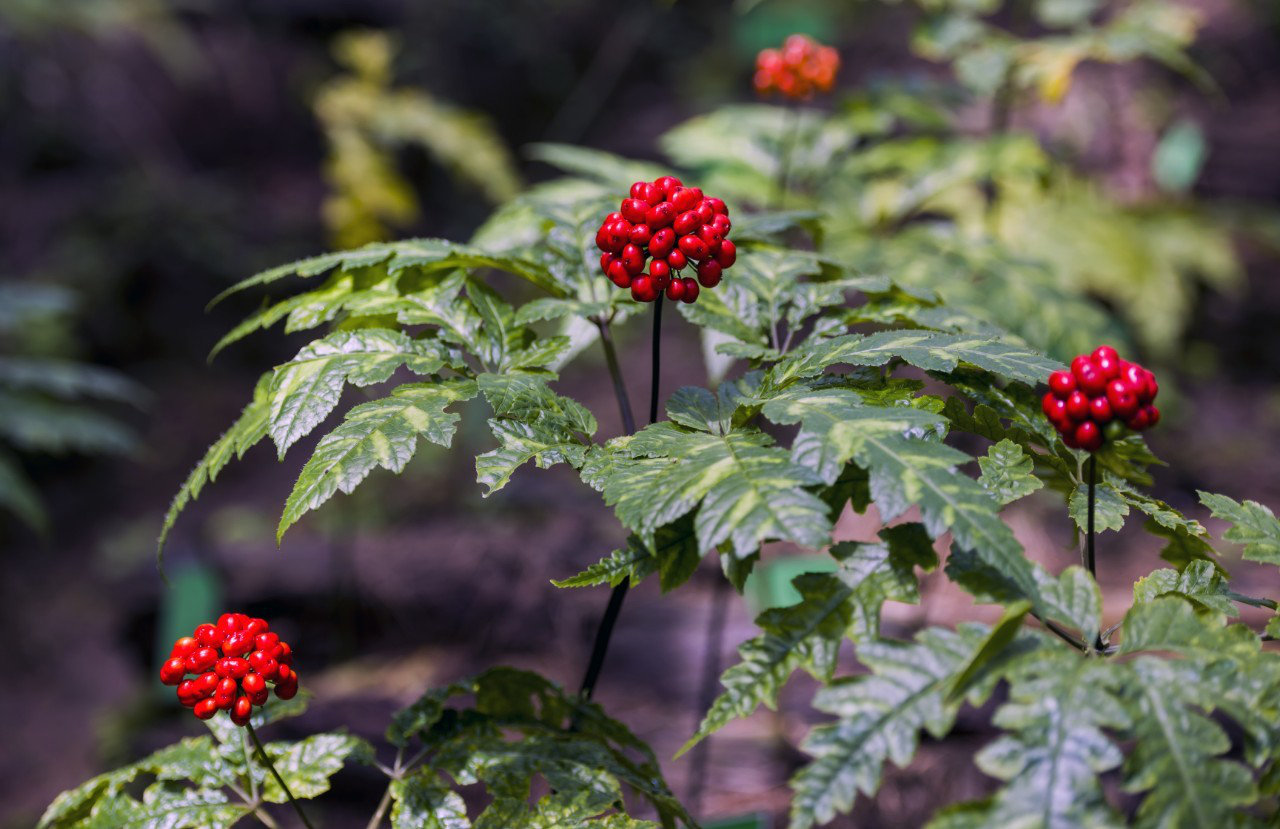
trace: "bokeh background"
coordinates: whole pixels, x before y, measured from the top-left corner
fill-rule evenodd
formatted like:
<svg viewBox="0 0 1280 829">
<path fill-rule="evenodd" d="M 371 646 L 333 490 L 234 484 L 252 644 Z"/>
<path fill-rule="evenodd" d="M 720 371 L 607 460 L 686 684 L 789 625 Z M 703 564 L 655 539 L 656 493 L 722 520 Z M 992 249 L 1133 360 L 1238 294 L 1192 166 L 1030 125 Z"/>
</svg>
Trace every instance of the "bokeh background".
<svg viewBox="0 0 1280 829">
<path fill-rule="evenodd" d="M 295 645 L 300 673 L 317 698 L 306 717 L 276 727 L 297 733 L 343 725 L 372 738 L 424 688 L 499 662 L 535 668 L 569 686 L 578 683 L 606 590 L 559 591 L 551 585 L 612 549 L 620 534 L 597 497 L 563 469 L 520 472 L 509 488 L 485 501 L 470 459 L 486 447 L 483 423 L 463 423 L 452 454 L 424 445 L 400 481 L 380 472 L 355 495 L 335 500 L 274 545 L 274 521 L 305 454 L 280 464 L 261 446 L 227 470 L 183 516 L 167 551 L 168 588 L 157 575 L 154 540 L 170 498 L 207 445 L 235 418 L 261 371 L 290 357 L 306 340 L 280 335 L 253 336 L 205 362 L 211 346 L 261 299 L 244 295 L 206 310 L 206 301 L 237 279 L 283 261 L 392 234 L 467 238 L 496 203 L 556 173 L 521 150 L 534 141 L 564 141 L 657 160 L 661 134 L 723 103 L 750 101 L 754 53 L 799 30 L 838 46 L 845 63 L 833 102 L 885 84 L 952 90 L 960 97 L 957 129 L 981 136 L 995 125 L 1030 135 L 1110 205 L 1185 207 L 1229 246 L 1229 260 L 1187 277 L 1187 317 L 1169 331 L 1142 322 L 1161 308 L 1099 291 L 1098 304 L 1129 321 L 1142 356 L 1160 366 L 1172 413 L 1149 440 L 1169 466 L 1157 473 L 1156 494 L 1199 518 L 1197 487 L 1280 505 L 1280 256 L 1280 5 L 1268 0 L 1170 1 L 1196 23 L 1188 53 L 1204 74 L 1177 72 L 1161 61 L 1083 62 L 1057 101 L 1035 96 L 1001 114 L 998 102 L 964 93 L 951 62 L 921 56 L 920 27 L 931 2 L 592 2 L 588 0 L 330 0 L 243 2 L 228 0 L 0 0 L 0 356 L 74 361 L 79 368 L 40 383 L 3 364 L 0 371 L 0 623 L 9 635 L 0 692 L 0 827 L 31 826 L 57 792 L 199 728 L 154 679 L 161 644 L 226 606 L 271 618 Z M 697 724 L 707 625 L 718 572 L 709 561 L 690 588 L 665 598 L 647 583 L 628 600 L 597 698 L 656 747 L 677 794 L 691 793 L 690 759 L 666 762 Z M 788 775 L 804 759 L 796 746 L 812 721 L 809 684 L 797 676 L 776 712 L 760 712 L 710 740 L 707 777 L 695 799 L 705 817 L 785 813 Z M 927 743 L 909 769 L 891 770 L 876 802 L 862 802 L 843 826 L 919 826 L 937 805 L 980 793 L 991 784 L 970 763 L 990 713 L 967 711 L 952 738 Z M 1133 577 L 1159 566 L 1157 541 L 1127 531 L 1104 536 L 1101 557 L 1109 618 L 1122 614 Z M 1076 560 L 1069 523 L 1050 497 L 1023 502 L 1008 518 L 1031 554 L 1057 567 Z M 889 608 L 890 632 L 992 615 L 927 578 L 922 606 Z M 381 789 L 379 775 L 344 771 L 320 811 L 326 827 L 362 826 Z M 679 319 L 666 327 L 664 388 L 705 381 L 696 334 Z M 611 396 L 590 356 L 563 385 L 599 415 L 605 435 L 620 432 Z M 644 331 L 622 331 L 623 364 L 638 400 L 648 370 Z M 757 602 L 731 599 L 721 664 L 752 631 Z M 1012 4 L 993 19 L 1021 37 L 1038 35 L 1038 19 Z M 875 518 L 847 515 L 840 530 L 852 538 L 873 534 Z M 1280 591 L 1264 572 L 1237 567 L 1259 596 Z M 1077 230 L 1066 215 L 1051 231 L 1069 257 Z M 1121 261 L 1095 275 L 1103 285 L 1144 266 Z"/>
</svg>

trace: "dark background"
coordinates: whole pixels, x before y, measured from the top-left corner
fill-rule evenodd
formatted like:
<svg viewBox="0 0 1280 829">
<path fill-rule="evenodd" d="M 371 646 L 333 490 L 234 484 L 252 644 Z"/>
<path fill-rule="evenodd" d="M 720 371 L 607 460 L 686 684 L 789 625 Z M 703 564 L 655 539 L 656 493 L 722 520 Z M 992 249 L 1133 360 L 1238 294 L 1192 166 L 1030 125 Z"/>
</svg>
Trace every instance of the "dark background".
<svg viewBox="0 0 1280 829">
<path fill-rule="evenodd" d="M 187 584 L 179 608 L 156 574 L 153 541 L 169 499 L 204 449 L 236 416 L 260 372 L 292 355 L 305 339 L 274 334 L 249 338 L 206 364 L 208 350 L 257 300 L 242 296 L 205 311 L 210 296 L 258 269 L 326 249 L 329 237 L 322 220 L 324 139 L 310 106 L 318 88 L 338 71 L 329 50 L 334 37 L 355 28 L 389 29 L 398 40 L 397 81 L 487 116 L 511 148 L 550 138 L 656 159 L 655 137 L 681 120 L 723 102 L 749 100 L 753 53 L 802 28 L 841 48 L 844 91 L 886 76 L 946 77 L 947 69 L 915 59 L 906 46 L 915 14 L 908 5 L 767 2 L 745 15 L 713 2 L 680 2 L 670 9 L 575 0 L 515 0 L 84 3 L 67 12 L 38 0 L 0 0 L 0 279 L 74 288 L 80 309 L 57 351 L 122 372 L 151 391 L 144 407 L 117 412 L 141 434 L 141 450 L 126 458 L 24 457 L 53 517 L 44 539 L 0 514 L 0 622 L 8 635 L 7 669 L 0 677 L 0 826 L 29 826 L 59 790 L 201 727 L 162 695 L 153 673 L 167 620 L 216 601 L 276 620 L 296 649 L 303 681 L 318 697 L 304 719 L 275 727 L 277 737 L 343 725 L 377 738 L 391 712 L 427 687 L 501 661 L 534 668 L 576 686 L 607 591 L 558 591 L 548 583 L 596 560 L 620 539 L 610 515 L 571 473 L 521 471 L 507 491 L 483 501 L 470 458 L 487 448 L 482 424 L 464 423 L 453 454 L 423 448 L 401 482 L 381 472 L 356 496 L 337 498 L 275 548 L 273 526 L 306 447 L 280 465 L 261 446 L 227 471 L 182 518 L 169 549 L 169 573 Z M 1280 450 L 1279 270 L 1267 246 L 1241 238 L 1248 283 L 1238 295 L 1204 293 L 1187 340 L 1202 359 L 1180 379 L 1187 414 L 1150 440 L 1171 466 L 1159 473 L 1157 492 L 1187 508 L 1197 487 L 1280 504 L 1280 482 L 1271 472 Z M 1193 53 L 1222 85 L 1223 101 L 1173 83 L 1174 104 L 1203 129 L 1210 151 L 1194 195 L 1212 206 L 1280 207 L 1280 17 L 1273 2 L 1196 2 L 1207 22 Z M 677 794 L 684 794 L 689 761 L 666 762 L 698 721 L 696 694 L 714 569 L 706 568 L 690 588 L 664 599 L 647 583 L 628 602 L 597 698 L 655 745 Z M 798 677 L 784 695 L 781 715 L 764 712 L 712 740 L 711 776 L 703 802 L 707 816 L 786 809 L 786 777 L 803 757 L 794 747 L 807 728 L 809 685 Z M 890 770 L 880 798 L 857 809 L 858 826 L 914 826 L 938 804 L 977 794 L 990 785 L 968 758 L 985 740 L 985 713 L 967 711 L 954 738 L 926 745 L 908 771 Z M 465 239 L 490 210 L 484 199 L 418 150 L 397 157 L 423 208 L 406 234 Z M 1159 566 L 1153 542 L 1126 531 L 1106 538 L 1100 554 L 1110 619 L 1126 608 L 1131 578 Z M 1033 500 L 1009 518 L 1032 554 L 1057 566 L 1073 562 L 1069 525 L 1048 501 Z M 930 578 L 923 607 L 890 609 L 891 631 L 990 615 Z M 341 774 L 323 812 L 326 826 L 362 825 L 380 791 L 376 774 Z M 1145 193 L 1149 153 L 1081 160 L 1123 200 Z M 606 434 L 619 431 L 613 402 L 592 355 L 565 378 L 565 390 L 593 408 Z M 703 381 L 694 333 L 679 319 L 666 328 L 667 359 L 664 388 Z M 1152 67 L 1083 67 L 1080 84 L 1116 82 L 1133 95 Z M 622 331 L 624 366 L 638 401 L 647 367 L 642 331 Z M 734 600 L 725 651 L 753 634 L 748 607 Z M 582 81 L 595 59 L 618 67 L 616 82 Z M 1260 596 L 1280 589 L 1273 576 L 1240 568 Z M 874 520 L 850 517 L 841 530 L 865 538 Z M 526 181 L 547 179 L 551 170 L 521 161 Z"/>
</svg>

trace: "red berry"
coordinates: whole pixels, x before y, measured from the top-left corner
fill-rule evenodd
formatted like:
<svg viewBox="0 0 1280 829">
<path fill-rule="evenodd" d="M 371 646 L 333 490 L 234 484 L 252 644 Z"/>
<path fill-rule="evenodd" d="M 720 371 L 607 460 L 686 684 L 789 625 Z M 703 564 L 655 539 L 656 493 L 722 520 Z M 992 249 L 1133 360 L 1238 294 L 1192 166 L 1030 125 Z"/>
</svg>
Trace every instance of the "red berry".
<svg viewBox="0 0 1280 829">
<path fill-rule="evenodd" d="M 1100 345 L 1090 355 L 1093 362 L 1100 366 L 1100 360 L 1106 360 L 1115 363 L 1119 369 L 1120 359 L 1116 350 L 1112 347 L 1108 345 Z"/>
<path fill-rule="evenodd" d="M 682 301 L 687 304 L 695 303 L 700 293 L 700 289 L 697 281 L 690 277 L 686 277 L 681 280 L 684 286 L 684 292 L 682 297 Z"/>
<path fill-rule="evenodd" d="M 722 235 L 727 235 L 732 225 L 731 221 L 723 214 L 715 213 L 710 223 L 715 227 L 721 231 Z"/>
<path fill-rule="evenodd" d="M 1052 391 L 1046 393 L 1042 399 L 1042 410 L 1046 417 L 1052 420 L 1066 416 L 1066 403 L 1064 399 L 1057 397 Z"/>
<path fill-rule="evenodd" d="M 1160 419 L 1160 410 L 1154 406 L 1148 405 L 1146 409 L 1148 413 L 1149 427 L 1153 427 L 1157 425 Z"/>
<path fill-rule="evenodd" d="M 635 196 L 652 205 L 656 204 L 662 201 L 664 197 L 663 191 L 652 183 L 644 183 L 643 195 Z"/>
<path fill-rule="evenodd" d="M 657 292 L 651 277 L 645 274 L 641 274 L 632 281 L 631 290 L 633 299 L 639 302 L 650 302 L 657 298 Z"/>
<path fill-rule="evenodd" d="M 721 266 L 715 260 L 709 259 L 699 263 L 696 269 L 698 281 L 703 287 L 712 288 L 719 284 L 721 277 Z"/>
<path fill-rule="evenodd" d="M 607 254 L 613 250 L 612 243 L 612 234 L 610 233 L 609 226 L 602 226 L 597 232 L 595 238 L 595 244 L 599 249 Z"/>
<path fill-rule="evenodd" d="M 685 188 L 681 187 L 674 190 L 670 195 L 670 199 L 678 213 L 682 213 L 695 210 L 701 200 L 700 193 L 691 188 Z"/>
<path fill-rule="evenodd" d="M 631 230 L 629 236 L 629 240 L 632 244 L 639 245 L 644 245 L 648 243 L 652 236 L 652 229 L 647 225 L 642 223 L 634 226 Z"/>
<path fill-rule="evenodd" d="M 202 697 L 213 693 L 221 679 L 221 678 L 216 672 L 208 671 L 197 678 L 194 682 L 194 686 L 196 690 Z"/>
<path fill-rule="evenodd" d="M 667 262 L 660 259 L 655 259 L 650 265 L 649 274 L 656 280 L 662 280 L 664 285 L 668 282 L 671 270 Z"/>
<path fill-rule="evenodd" d="M 1146 380 L 1141 397 L 1145 403 L 1152 403 L 1158 394 L 1159 388 L 1158 384 L 1153 374 L 1149 370 L 1146 374 Z"/>
<path fill-rule="evenodd" d="M 677 212 L 674 206 L 669 202 L 662 202 L 650 208 L 646 213 L 643 221 L 656 231 L 661 228 L 664 228 L 672 224 L 676 217 Z"/>
<path fill-rule="evenodd" d="M 212 698 L 206 698 L 195 704 L 193 708 L 193 712 L 198 719 L 207 720 L 211 718 L 217 713 L 218 707 L 216 701 Z"/>
<path fill-rule="evenodd" d="M 626 220 L 634 224 L 644 223 L 650 206 L 649 204 L 638 199 L 631 198 L 624 200 L 621 204 L 621 212 Z"/>
<path fill-rule="evenodd" d="M 645 258 L 639 247 L 633 244 L 628 244 L 623 249 L 621 255 L 621 260 L 628 273 L 633 277 L 640 273 L 644 270 Z M 263 636 L 258 636 L 258 648 L 263 650 L 268 649 L 261 644 Z M 265 634 L 265 636 L 274 636 L 274 634 Z"/>
<path fill-rule="evenodd" d="M 1140 394 L 1145 384 L 1145 379 L 1147 372 L 1140 365 L 1124 362 L 1121 367 L 1120 379 L 1124 380 L 1136 394 Z"/>
<path fill-rule="evenodd" d="M 186 707 L 192 707 L 200 698 L 193 680 L 185 680 L 177 686 L 176 692 L 179 702 Z"/>
<path fill-rule="evenodd" d="M 619 259 L 611 263 L 608 275 L 612 282 L 619 288 L 626 288 L 630 286 L 631 282 L 631 275 L 622 261 Z"/>
<path fill-rule="evenodd" d="M 261 691 L 250 694 L 248 696 L 251 702 L 255 705 L 261 706 L 267 701 L 269 693 L 268 689 L 264 687 Z"/>
<path fill-rule="evenodd" d="M 665 196 L 669 197 L 672 191 L 682 186 L 681 180 L 672 176 L 664 176 L 657 179 L 653 182 L 656 187 L 662 190 Z"/>
<path fill-rule="evenodd" d="M 632 199 L 636 199 L 643 200 L 645 188 L 648 184 L 648 182 L 642 181 L 636 181 L 631 187 L 629 192 Z"/>
<path fill-rule="evenodd" d="M 727 239 L 722 241 L 719 251 L 716 255 L 716 261 L 720 264 L 723 269 L 729 269 L 736 261 L 736 245 L 731 241 Z"/>
<path fill-rule="evenodd" d="M 1071 393 L 1067 398 L 1065 402 L 1067 415 L 1073 420 L 1078 422 L 1085 420 L 1089 417 L 1090 410 L 1089 405 L 1089 398 L 1082 392 L 1077 390 Z"/>
<path fill-rule="evenodd" d="M 615 254 L 606 252 L 601 254 L 600 261 L 601 271 L 607 276 L 609 272 L 609 267 L 616 258 Z"/>
<path fill-rule="evenodd" d="M 1073 374 L 1079 382 L 1082 378 L 1082 374 L 1087 371 L 1093 370 L 1092 363 L 1088 355 L 1079 355 L 1073 359 L 1070 367 Z"/>
<path fill-rule="evenodd" d="M 1103 435 L 1098 425 L 1090 420 L 1077 425 L 1074 435 L 1075 439 L 1081 449 L 1092 452 L 1100 448 L 1103 441 Z"/>
<path fill-rule="evenodd" d="M 1108 378 L 1106 378 L 1098 368 L 1092 367 L 1077 375 L 1079 386 L 1088 396 L 1093 397 L 1104 394 Z"/>
<path fill-rule="evenodd" d="M 685 253 L 678 248 L 670 251 L 666 258 L 671 269 L 677 271 L 682 270 L 688 263 L 688 259 Z"/>
<path fill-rule="evenodd" d="M 260 634 L 255 638 L 255 646 L 257 650 L 269 652 L 279 644 L 280 640 L 277 634 L 268 632 Z"/>
<path fill-rule="evenodd" d="M 1139 406 L 1139 400 L 1125 381 L 1120 379 L 1114 379 L 1108 383 L 1106 393 L 1107 398 L 1115 415 L 1122 419 L 1128 419 Z"/>
<path fill-rule="evenodd" d="M 618 221 L 623 219 L 622 213 L 616 211 L 608 214 L 602 226 L 608 226 Z"/>
<path fill-rule="evenodd" d="M 246 693 L 257 693 L 266 687 L 266 682 L 260 674 L 255 673 L 251 673 L 245 676 L 241 684 Z"/>
<path fill-rule="evenodd" d="M 250 672 L 251 667 L 249 662 L 246 659 L 229 657 L 219 661 L 217 671 L 219 675 L 236 679 L 240 679 Z"/>
<path fill-rule="evenodd" d="M 252 703 L 248 696 L 240 696 L 235 701 L 230 715 L 233 722 L 237 725 L 242 727 L 248 724 L 250 720 L 252 712 Z"/>
<path fill-rule="evenodd" d="M 248 620 L 243 614 L 233 613 L 224 613 L 218 618 L 217 627 L 224 632 L 224 635 L 231 632 L 240 630 Z"/>
<path fill-rule="evenodd" d="M 676 244 L 677 236 L 672 228 L 664 228 L 654 233 L 649 243 L 649 254 L 656 258 L 664 258 L 669 254 Z"/>
<path fill-rule="evenodd" d="M 679 236 L 683 236 L 691 233 L 695 231 L 701 223 L 700 219 L 695 211 L 690 210 L 679 214 L 675 220 L 673 227 L 675 233 Z"/>
<path fill-rule="evenodd" d="M 1116 357 L 1113 349 L 1108 349 L 1099 356 L 1099 351 L 1106 347 L 1100 347 L 1094 354 L 1092 361 L 1097 370 L 1106 380 L 1111 380 L 1119 376 L 1120 372 L 1120 367 L 1118 357 Z"/>
<path fill-rule="evenodd" d="M 186 671 L 183 657 L 173 657 L 165 662 L 162 666 L 160 672 L 160 677 L 163 684 L 171 686 L 179 685 L 185 677 Z"/>
<path fill-rule="evenodd" d="M 242 656 L 252 650 L 253 644 L 252 638 L 244 630 L 239 630 L 234 632 L 227 636 L 222 646 L 222 652 L 228 656 L 237 657 Z"/>
<path fill-rule="evenodd" d="M 1078 449 L 1081 447 L 1075 436 L 1075 428 L 1069 428 L 1060 432 L 1060 435 L 1063 441 L 1069 448 Z"/>
<path fill-rule="evenodd" d="M 1150 426 L 1150 407 L 1144 406 L 1136 411 L 1131 417 L 1127 419 L 1126 424 L 1129 428 L 1135 431 L 1140 431 L 1144 430 Z"/>
<path fill-rule="evenodd" d="M 706 200 L 707 203 L 716 214 L 723 215 L 727 217 L 728 213 L 727 205 L 722 199 L 711 197 Z"/>
<path fill-rule="evenodd" d="M 715 213 L 705 199 L 697 206 L 695 211 L 701 224 L 706 224 L 712 223 L 716 214 Z"/>
<path fill-rule="evenodd" d="M 1091 399 L 1090 404 L 1090 412 L 1092 420 L 1100 424 L 1104 424 L 1110 421 L 1113 416 L 1112 408 L 1106 396 L 1100 396 Z"/>
<path fill-rule="evenodd" d="M 701 260 L 706 259 L 709 255 L 708 245 L 695 235 L 690 234 L 681 237 L 678 243 L 679 249 L 689 258 L 695 260 Z"/>
<path fill-rule="evenodd" d="M 185 659 L 184 665 L 187 670 L 192 673 L 203 673 L 212 668 L 219 658 L 218 651 L 210 647 L 205 647 L 197 650 L 188 655 Z"/>
<path fill-rule="evenodd" d="M 225 636 L 216 626 L 207 623 L 198 626 L 195 631 L 194 636 L 201 646 L 208 647 L 215 647 L 220 646 Z"/>
<path fill-rule="evenodd" d="M 292 674 L 289 681 L 280 683 L 276 685 L 274 690 L 277 697 L 282 700 L 288 700 L 292 698 L 296 695 L 298 688 L 298 679 L 296 674 Z"/>
<path fill-rule="evenodd" d="M 185 657 L 200 647 L 199 643 L 192 637 L 183 637 L 176 640 L 171 652 L 171 657 Z"/>
<path fill-rule="evenodd" d="M 281 664 L 288 665 L 292 665 L 292 652 L 291 648 L 287 643 L 282 641 L 280 644 L 280 653 L 276 658 Z"/>
<path fill-rule="evenodd" d="M 684 295 L 684 283 L 682 279 L 670 280 L 666 288 L 666 297 L 673 302 L 681 300 Z"/>
<path fill-rule="evenodd" d="M 1051 393 L 1064 400 L 1071 392 L 1076 390 L 1076 380 L 1074 375 L 1068 371 L 1054 371 L 1049 378 L 1049 385 Z"/>
</svg>

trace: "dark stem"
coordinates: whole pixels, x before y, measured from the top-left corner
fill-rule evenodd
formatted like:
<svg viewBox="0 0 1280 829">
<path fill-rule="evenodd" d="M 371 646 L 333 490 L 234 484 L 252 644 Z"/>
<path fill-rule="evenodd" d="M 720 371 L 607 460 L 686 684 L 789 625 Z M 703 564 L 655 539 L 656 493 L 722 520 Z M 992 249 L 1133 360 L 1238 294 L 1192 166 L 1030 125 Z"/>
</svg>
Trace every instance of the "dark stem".
<svg viewBox="0 0 1280 829">
<path fill-rule="evenodd" d="M 1091 576 L 1096 577 L 1095 538 L 1095 501 L 1096 479 L 1096 458 L 1092 453 L 1086 463 L 1088 488 L 1087 499 L 1087 522 L 1085 556 L 1085 565 Z"/>
<path fill-rule="evenodd" d="M 604 614 L 597 629 L 587 669 L 580 688 L 580 696 L 584 699 L 591 699 L 604 663 L 613 630 L 630 586 L 630 580 L 627 576 L 614 588 Z M 623 418 L 624 425 L 629 435 L 636 430 L 630 414 L 630 405 L 626 397 L 625 387 L 611 340 L 607 336 L 607 324 L 601 324 L 602 339 Z M 660 333 L 663 298 L 660 294 L 655 304 L 652 349 L 652 376 L 649 423 L 657 422 L 660 357 Z"/>
<path fill-rule="evenodd" d="M 790 180 L 793 153 L 798 137 L 801 119 L 800 110 L 792 103 L 789 107 L 791 121 L 785 142 L 783 146 L 783 155 L 777 187 L 778 191 L 778 209 L 784 209 Z"/>
<path fill-rule="evenodd" d="M 707 628 L 705 653 L 698 708 L 700 718 L 713 705 L 716 695 L 716 686 L 720 672 L 720 659 L 727 614 L 730 585 L 728 579 L 717 579 L 712 601 L 712 606 Z M 704 740 L 695 748 L 691 763 L 689 788 L 687 799 L 690 813 L 697 815 L 700 809 L 710 751 L 710 738 Z"/>
<path fill-rule="evenodd" d="M 596 322 L 599 332 L 620 413 L 623 426 L 626 433 L 631 434 L 635 432 L 635 425 L 631 406 L 621 371 L 611 333 L 610 324 L 598 318 Z"/>
<path fill-rule="evenodd" d="M 275 778 L 304 825 L 309 829 L 314 829 L 298 801 L 293 796 L 286 783 L 267 754 L 263 745 L 251 724 L 246 724 L 246 728 L 263 762 Z"/>
</svg>

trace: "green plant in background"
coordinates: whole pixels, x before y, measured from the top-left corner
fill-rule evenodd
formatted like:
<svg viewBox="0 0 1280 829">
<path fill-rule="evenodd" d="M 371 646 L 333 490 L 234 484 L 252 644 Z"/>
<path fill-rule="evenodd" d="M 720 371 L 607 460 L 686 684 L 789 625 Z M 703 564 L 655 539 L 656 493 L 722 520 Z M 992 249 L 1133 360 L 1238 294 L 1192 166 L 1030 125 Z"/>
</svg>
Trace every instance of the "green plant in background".
<svg viewBox="0 0 1280 829">
<path fill-rule="evenodd" d="M 0 282 L 0 507 L 40 532 L 46 529 L 47 517 L 38 492 L 22 468 L 21 455 L 60 455 L 68 453 L 126 453 L 136 446 L 136 436 L 123 422 L 104 411 L 104 403 L 138 404 L 148 396 L 138 385 L 114 371 L 59 356 L 68 350 L 71 336 L 68 322 L 75 312 L 75 298 L 69 291 L 50 285 L 32 285 L 9 281 Z"/>
<path fill-rule="evenodd" d="M 396 168 L 395 152 L 405 147 L 421 148 L 465 183 L 478 189 L 488 201 L 498 203 L 511 199 L 522 185 L 509 151 L 485 118 L 440 101 L 423 90 L 393 87 L 393 40 L 383 32 L 349 32 L 335 41 L 334 54 L 348 72 L 329 81 L 319 93 L 313 106 L 326 134 L 330 151 L 323 171 L 332 192 L 324 203 L 324 219 L 339 247 L 351 247 L 392 237 L 394 229 L 407 227 L 419 214 L 419 205 L 411 184 Z"/>
<path fill-rule="evenodd" d="M 792 778 L 792 829 L 824 824 L 877 792 L 886 762 L 907 765 L 924 735 L 944 738 L 963 709 L 1005 694 L 990 721 L 1001 732 L 974 760 L 999 786 L 989 798 L 944 807 L 930 825 L 936 828 L 1010 826 L 1265 826 L 1278 818 L 1280 656 L 1261 645 L 1280 633 L 1279 615 L 1261 633 L 1238 621 L 1240 605 L 1276 610 L 1232 578 L 1205 527 L 1144 491 L 1158 462 L 1139 433 L 1114 433 L 1095 456 L 1069 447 L 1042 413 L 1039 389 L 1064 356 L 1127 332 L 1158 352 L 1180 330 L 1194 267 L 1235 269 L 1225 246 L 1196 247 L 1200 219 L 1163 212 L 1133 239 L 1147 208 L 1121 208 L 1024 135 L 961 136 L 948 103 L 930 94 L 892 88 L 853 98 L 833 114 L 758 106 L 723 108 L 674 129 L 662 146 L 706 191 L 729 195 L 736 267 L 695 303 L 672 305 L 702 333 L 712 384 L 667 391 L 657 385 L 662 298 L 655 303 L 649 426 L 634 430 L 626 380 L 614 352 L 614 332 L 644 309 L 599 273 L 596 230 L 631 187 L 670 173 L 662 166 L 564 145 L 539 145 L 533 155 L 569 174 L 503 202 L 467 245 L 437 238 L 381 242 L 289 263 L 249 278 L 226 293 L 288 286 L 220 341 L 215 351 L 272 326 L 315 334 L 294 358 L 262 374 L 242 414 L 190 473 L 164 520 L 161 547 L 182 511 L 228 463 L 269 438 L 281 459 L 305 436 L 323 431 L 285 501 L 276 536 L 380 468 L 401 473 L 423 441 L 450 447 L 464 407 L 484 414 L 493 442 L 476 457 L 476 482 L 492 494 L 532 467 L 569 466 L 614 514 L 627 540 L 559 587 L 614 587 L 578 695 L 533 674 L 500 668 L 428 693 L 392 720 L 390 761 L 362 740 L 329 734 L 268 746 L 298 797 L 320 796 L 343 762 L 373 763 L 391 779 L 370 826 L 601 826 L 697 825 L 666 784 L 651 750 L 589 700 L 628 586 L 656 576 L 663 592 L 680 589 L 709 555 L 736 592 L 779 541 L 828 561 L 794 579 L 795 602 L 763 611 L 685 751 L 762 706 L 772 707 L 796 670 L 818 681 L 813 707 L 830 716 L 800 746 L 811 758 Z M 147 826 L 227 826 L 274 801 L 217 714 L 212 731 L 62 795 L 45 814 L 42 827 Z M 1133 584 L 1133 604 L 1107 628 L 1092 553 L 1095 533 L 1116 532 L 1134 518 L 1163 543 L 1166 564 Z M 883 603 L 920 601 L 919 576 L 939 569 L 956 588 L 1003 611 L 996 625 L 931 626 L 898 640 L 881 629 Z M 1054 501 L 1088 540 L 1084 565 L 1054 573 L 1028 558 L 1000 514 L 1012 503 L 1031 497 Z M 1264 505 L 1204 492 L 1199 497 L 1250 561 L 1280 565 L 1280 522 Z M 601 442 L 597 415 L 556 385 L 598 340 L 626 434 Z M 1122 244 L 1132 272 L 1156 270 L 1162 304 L 1132 308 L 1119 329 L 1094 296 L 1118 299 L 1158 288 L 1131 285 L 1109 264 Z M 882 525 L 874 542 L 835 542 L 834 522 L 847 507 L 865 513 L 873 506 Z M 1096 255 L 1020 245 L 1022 234 L 1062 232 L 1089 214 L 1080 231 Z M 789 165 L 793 211 L 769 210 L 780 170 Z M 348 384 L 375 392 L 330 424 Z M 1012 88 L 1044 87 L 1046 70 L 1024 74 L 1004 68 Z M 480 781 L 487 787 L 483 811 L 457 791 Z M 837 659 L 844 641 L 855 643 L 857 669 Z M 1114 772 L 1128 806 L 1100 782 Z M 187 750 L 195 759 L 178 767 L 169 755 Z M 1107 267 L 1110 281 L 1093 282 L 1092 267 Z"/>
</svg>

